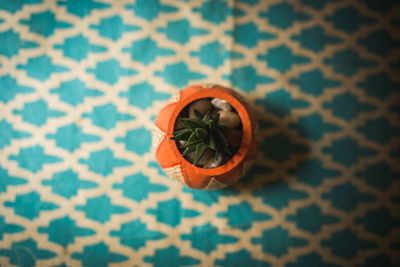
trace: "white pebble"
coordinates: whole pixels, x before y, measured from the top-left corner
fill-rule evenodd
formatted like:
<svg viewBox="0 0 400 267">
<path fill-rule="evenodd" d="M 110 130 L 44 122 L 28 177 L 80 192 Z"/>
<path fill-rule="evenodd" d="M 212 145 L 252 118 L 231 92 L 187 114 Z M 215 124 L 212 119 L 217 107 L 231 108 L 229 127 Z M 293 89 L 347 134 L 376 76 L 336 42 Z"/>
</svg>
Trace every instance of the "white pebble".
<svg viewBox="0 0 400 267">
<path fill-rule="evenodd" d="M 222 162 L 223 158 L 222 154 L 220 154 L 219 153 L 218 158 L 216 158 L 213 156 L 204 166 L 204 168 L 215 168 L 219 166 Z"/>
<path fill-rule="evenodd" d="M 211 103 L 213 106 L 222 110 L 230 111 L 232 109 L 230 104 L 225 100 L 217 98 L 213 98 L 211 101 Z"/>
<path fill-rule="evenodd" d="M 187 141 L 181 140 L 178 141 L 181 146 L 183 146 L 186 142 Z"/>
</svg>

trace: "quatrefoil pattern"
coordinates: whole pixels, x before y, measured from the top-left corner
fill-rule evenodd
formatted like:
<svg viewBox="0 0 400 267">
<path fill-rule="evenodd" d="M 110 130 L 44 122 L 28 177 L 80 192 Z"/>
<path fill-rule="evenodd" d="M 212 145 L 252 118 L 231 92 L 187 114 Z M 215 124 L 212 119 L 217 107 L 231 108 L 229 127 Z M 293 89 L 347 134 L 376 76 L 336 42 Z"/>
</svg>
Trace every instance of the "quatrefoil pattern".
<svg viewBox="0 0 400 267">
<path fill-rule="evenodd" d="M 304 0 L 286 1 L 240 0 L 186 1 L 152 0 L 31 0 L 27 1 L 1 0 L 0 5 L 0 266 L 323 266 L 390 266 L 399 264 L 400 224 L 399 196 L 400 192 L 400 90 L 399 59 L 400 35 L 399 20 L 400 6 L 398 1 L 353 0 Z M 168 178 L 156 162 L 151 146 L 152 125 L 158 112 L 171 96 L 187 85 L 197 83 L 216 83 L 238 89 L 254 108 L 259 124 L 260 152 L 251 171 L 238 183 L 220 191 L 197 191 L 186 188 Z"/>
</svg>

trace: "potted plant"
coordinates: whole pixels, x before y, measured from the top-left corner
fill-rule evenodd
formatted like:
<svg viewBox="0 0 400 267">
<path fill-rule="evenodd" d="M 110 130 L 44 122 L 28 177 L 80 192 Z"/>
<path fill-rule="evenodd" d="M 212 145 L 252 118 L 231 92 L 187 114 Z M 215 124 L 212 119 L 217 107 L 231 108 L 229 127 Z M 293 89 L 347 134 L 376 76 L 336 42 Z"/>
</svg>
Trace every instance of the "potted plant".
<svg viewBox="0 0 400 267">
<path fill-rule="evenodd" d="M 258 149 L 258 142 L 255 137 L 256 122 L 254 114 L 250 107 L 236 91 L 219 85 L 193 85 L 181 91 L 170 99 L 170 103 L 161 109 L 155 121 L 153 135 L 153 144 L 157 160 L 168 176 L 192 188 L 210 190 L 222 188 L 235 182 L 246 173 L 254 160 Z"/>
</svg>

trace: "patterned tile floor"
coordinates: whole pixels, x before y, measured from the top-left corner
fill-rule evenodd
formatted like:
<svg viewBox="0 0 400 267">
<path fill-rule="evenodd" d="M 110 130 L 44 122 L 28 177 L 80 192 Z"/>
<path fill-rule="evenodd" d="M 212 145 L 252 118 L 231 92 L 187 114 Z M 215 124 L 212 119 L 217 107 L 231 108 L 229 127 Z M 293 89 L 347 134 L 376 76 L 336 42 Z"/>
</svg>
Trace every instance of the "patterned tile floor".
<svg viewBox="0 0 400 267">
<path fill-rule="evenodd" d="M 291 1 L 271 0 L 224 1 L 94 0 L 0 0 L 0 266 L 265 266 L 388 266 L 400 264 L 400 182 L 400 74 L 400 2 L 395 0 L 295 0 Z M 240 90 L 253 105 L 258 115 L 262 140 L 259 156 L 253 169 L 239 184 L 220 191 L 204 192 L 183 188 L 166 177 L 157 164 L 150 149 L 152 123 L 157 113 L 171 95 L 189 84 L 205 82 L 219 83 Z"/>
</svg>

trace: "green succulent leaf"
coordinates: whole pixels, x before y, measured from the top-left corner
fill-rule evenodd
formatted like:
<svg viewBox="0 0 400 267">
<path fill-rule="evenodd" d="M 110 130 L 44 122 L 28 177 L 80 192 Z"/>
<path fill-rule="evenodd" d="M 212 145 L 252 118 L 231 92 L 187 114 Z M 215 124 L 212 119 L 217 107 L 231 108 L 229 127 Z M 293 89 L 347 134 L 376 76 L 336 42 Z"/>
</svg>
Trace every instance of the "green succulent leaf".
<svg viewBox="0 0 400 267">
<path fill-rule="evenodd" d="M 217 145 L 214 155 L 215 158 L 219 158 L 218 157 L 220 153 L 220 147 L 218 146 Z"/>
<path fill-rule="evenodd" d="M 196 144 L 200 142 L 203 142 L 204 140 L 205 139 L 198 138 L 195 132 L 193 132 L 189 138 L 183 146 L 183 148 L 185 148 L 191 145 Z"/>
<path fill-rule="evenodd" d="M 174 136 L 169 139 L 176 140 L 187 140 L 190 136 L 192 132 L 190 130 L 186 129 L 183 129 L 176 131 L 171 134 Z"/>
<path fill-rule="evenodd" d="M 191 146 L 186 147 L 183 153 L 181 154 L 184 156 L 188 154 L 189 153 L 194 151 L 196 146 L 195 145 L 191 145 Z"/>
<path fill-rule="evenodd" d="M 205 125 L 200 120 L 188 118 L 181 118 L 182 123 L 183 123 L 186 128 L 192 131 L 195 131 L 197 127 L 198 128 L 205 128 Z"/>
<path fill-rule="evenodd" d="M 195 155 L 194 164 L 196 165 L 200 160 L 203 156 L 205 152 L 206 148 L 206 145 L 202 144 L 197 144 L 196 146 Z"/>
<path fill-rule="evenodd" d="M 224 146 L 228 147 L 229 146 L 227 141 L 225 137 L 220 129 L 216 129 L 218 130 L 216 131 L 218 135 L 220 141 L 223 145 Z"/>
<path fill-rule="evenodd" d="M 208 135 L 208 131 L 206 129 L 202 128 L 197 128 L 195 131 L 197 137 L 200 138 L 206 138 Z"/>
<path fill-rule="evenodd" d="M 204 116 L 201 121 L 204 123 L 206 123 L 206 122 L 211 120 L 209 113 L 208 111 Z"/>
<path fill-rule="evenodd" d="M 217 123 L 218 123 L 220 115 L 219 113 L 215 113 L 213 116 L 213 120 Z"/>
<path fill-rule="evenodd" d="M 202 116 L 200 112 L 196 109 L 195 108 L 194 113 L 195 115 L 198 120 L 202 120 Z"/>
<path fill-rule="evenodd" d="M 186 141 L 183 147 L 186 147 L 191 144 L 189 143 L 192 142 L 196 140 L 197 138 L 196 134 L 194 133 L 196 132 L 192 132 L 190 136 Z"/>
<path fill-rule="evenodd" d="M 216 149 L 216 145 L 215 140 L 213 136 L 210 136 L 208 140 L 208 144 L 207 145 L 210 149 L 214 150 Z"/>
</svg>

